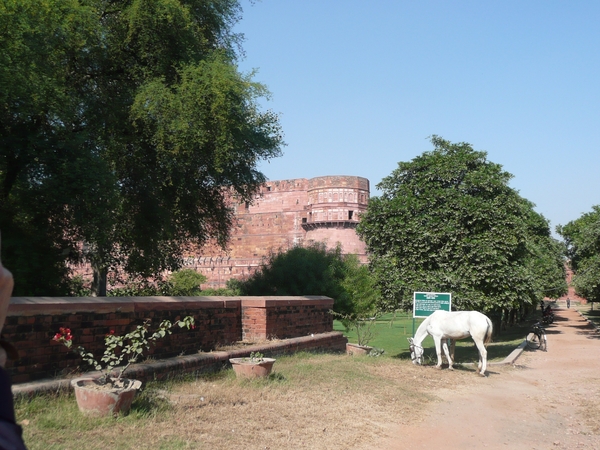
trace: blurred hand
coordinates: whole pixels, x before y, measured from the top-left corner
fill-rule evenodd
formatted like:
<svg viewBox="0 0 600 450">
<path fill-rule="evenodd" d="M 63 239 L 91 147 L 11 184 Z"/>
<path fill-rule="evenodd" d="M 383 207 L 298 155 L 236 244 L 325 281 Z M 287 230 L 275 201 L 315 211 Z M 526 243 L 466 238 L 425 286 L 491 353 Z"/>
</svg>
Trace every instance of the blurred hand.
<svg viewBox="0 0 600 450">
<path fill-rule="evenodd" d="M 14 283 L 12 275 L 8 270 L 4 268 L 0 261 L 0 333 L 2 330 L 6 317 Z M 0 367 L 5 367 L 7 358 L 7 354 L 4 348 L 0 347 Z"/>
<path fill-rule="evenodd" d="M 11 272 L 4 268 L 0 261 L 0 331 L 1 333 L 5 321 L 14 283 L 14 281 Z"/>
</svg>

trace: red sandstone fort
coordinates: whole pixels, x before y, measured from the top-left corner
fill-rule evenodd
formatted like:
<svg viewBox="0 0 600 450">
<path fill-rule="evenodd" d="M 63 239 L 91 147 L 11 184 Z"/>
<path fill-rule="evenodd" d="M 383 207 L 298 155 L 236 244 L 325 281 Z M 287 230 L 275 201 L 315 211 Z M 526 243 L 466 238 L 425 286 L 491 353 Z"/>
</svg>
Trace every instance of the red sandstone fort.
<svg viewBox="0 0 600 450">
<path fill-rule="evenodd" d="M 229 279 L 241 279 L 253 273 L 270 253 L 313 242 L 325 242 L 328 248 L 333 248 L 339 243 L 344 254 L 357 254 L 362 261 L 366 261 L 366 251 L 364 243 L 360 241 L 355 231 L 361 213 L 366 210 L 370 192 L 368 179 L 354 176 L 325 176 L 308 179 L 296 179 L 265 182 L 252 204 L 234 204 L 237 222 L 232 231 L 229 248 L 225 251 L 208 246 L 199 250 L 197 254 L 188 254 L 184 261 L 185 268 L 193 268 L 208 278 L 202 289 L 224 287 Z"/>
</svg>

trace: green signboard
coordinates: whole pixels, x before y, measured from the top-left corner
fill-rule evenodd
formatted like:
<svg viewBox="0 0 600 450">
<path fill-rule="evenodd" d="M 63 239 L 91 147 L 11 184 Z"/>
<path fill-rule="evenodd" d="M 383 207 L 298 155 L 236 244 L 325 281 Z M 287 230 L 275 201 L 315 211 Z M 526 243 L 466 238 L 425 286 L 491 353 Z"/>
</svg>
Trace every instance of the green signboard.
<svg viewBox="0 0 600 450">
<path fill-rule="evenodd" d="M 451 293 L 415 292 L 414 292 L 413 311 L 413 318 L 423 318 L 427 317 L 437 310 L 451 311 Z"/>
</svg>

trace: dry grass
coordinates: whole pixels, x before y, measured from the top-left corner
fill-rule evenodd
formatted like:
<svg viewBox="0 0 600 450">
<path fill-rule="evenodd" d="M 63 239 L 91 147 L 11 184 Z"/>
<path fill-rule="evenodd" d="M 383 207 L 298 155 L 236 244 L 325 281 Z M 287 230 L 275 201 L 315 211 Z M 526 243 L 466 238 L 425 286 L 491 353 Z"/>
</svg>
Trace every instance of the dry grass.
<svg viewBox="0 0 600 450">
<path fill-rule="evenodd" d="M 386 433 L 394 424 L 418 420 L 422 404 L 436 399 L 434 393 L 437 388 L 468 383 L 475 375 L 474 370 L 436 371 L 432 368 L 414 366 L 409 361 L 390 358 L 349 357 L 344 355 L 310 355 L 305 353 L 278 359 L 272 379 L 252 381 L 236 379 L 231 370 L 185 382 L 158 384 L 148 389 L 139 400 L 128 417 L 102 420 L 81 417 L 73 408 L 74 398 L 46 400 L 43 406 L 32 407 L 23 402 L 18 405 L 19 420 L 26 419 L 25 438 L 29 449 L 69 448 L 90 450 L 103 448 L 193 449 L 278 449 L 285 448 L 326 449 L 369 448 L 369 444 Z M 64 420 L 56 416 L 57 408 L 74 410 L 64 414 Z"/>
<path fill-rule="evenodd" d="M 343 356 L 322 355 L 314 357 L 279 362 L 278 377 L 269 381 L 241 381 L 229 377 L 223 380 L 201 380 L 175 386 L 169 393 L 168 397 L 178 416 L 186 418 L 185 441 L 201 443 L 210 448 L 243 448 L 254 449 L 277 448 L 355 448 L 376 439 L 390 424 L 412 415 L 419 404 L 433 398 L 427 393 L 439 379 L 440 372 L 414 367 L 403 362 L 388 360 L 376 361 L 364 359 L 360 361 Z M 163 431 L 162 439 L 167 433 L 179 434 L 180 430 Z M 464 374 L 457 373 L 455 377 L 462 378 Z"/>
<path fill-rule="evenodd" d="M 592 433 L 597 435 L 600 434 L 600 410 L 598 407 L 598 397 L 600 394 L 600 379 L 595 377 L 594 378 L 590 378 L 578 380 L 578 383 L 585 387 L 585 394 L 581 394 L 579 397 L 580 416 L 585 422 Z"/>
</svg>

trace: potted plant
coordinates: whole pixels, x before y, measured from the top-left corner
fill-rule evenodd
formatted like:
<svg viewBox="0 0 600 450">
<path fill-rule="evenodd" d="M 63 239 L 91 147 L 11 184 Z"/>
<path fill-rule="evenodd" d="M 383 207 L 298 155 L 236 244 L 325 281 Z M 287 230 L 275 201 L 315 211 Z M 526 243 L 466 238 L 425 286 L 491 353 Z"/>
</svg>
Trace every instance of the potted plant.
<svg viewBox="0 0 600 450">
<path fill-rule="evenodd" d="M 374 327 L 379 314 L 369 317 L 365 317 L 355 314 L 349 315 L 345 315 L 334 313 L 340 320 L 346 329 L 347 330 L 352 330 L 356 333 L 357 339 L 357 343 L 346 343 L 346 353 L 349 355 L 368 355 L 373 351 L 373 347 L 368 345 L 371 340 L 375 337 Z M 383 353 L 379 349 L 378 353 Z"/>
<path fill-rule="evenodd" d="M 263 354 L 259 352 L 251 352 L 249 357 L 235 358 L 228 359 L 232 365 L 232 366 L 237 377 L 246 378 L 256 378 L 267 377 L 271 373 L 273 365 L 276 360 L 272 358 L 265 358 Z"/>
<path fill-rule="evenodd" d="M 105 337 L 105 352 L 99 361 L 81 346 L 72 349 L 72 336 L 70 328 L 60 328 L 58 333 L 54 336 L 53 341 L 60 342 L 80 355 L 84 361 L 97 370 L 102 372 L 99 377 L 87 376 L 76 378 L 71 381 L 80 411 L 92 415 L 116 415 L 120 412 L 127 413 L 130 407 L 136 392 L 141 386 L 141 381 L 123 378 L 123 373 L 144 354 L 144 351 L 149 349 L 151 344 L 171 333 L 171 328 L 176 325 L 181 328 L 194 329 L 194 319 L 190 316 L 173 323 L 167 320 L 162 321 L 157 329 L 151 335 L 149 330 L 151 322 L 148 318 L 134 330 L 123 336 L 116 335 L 112 329 Z"/>
</svg>

